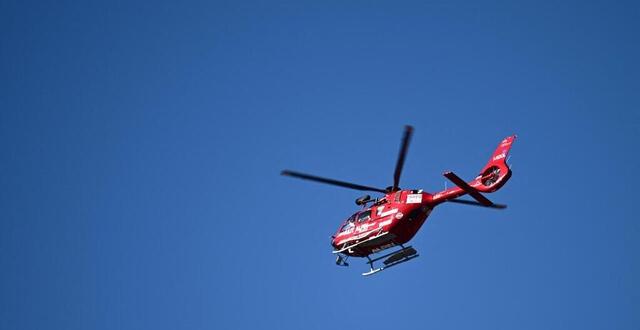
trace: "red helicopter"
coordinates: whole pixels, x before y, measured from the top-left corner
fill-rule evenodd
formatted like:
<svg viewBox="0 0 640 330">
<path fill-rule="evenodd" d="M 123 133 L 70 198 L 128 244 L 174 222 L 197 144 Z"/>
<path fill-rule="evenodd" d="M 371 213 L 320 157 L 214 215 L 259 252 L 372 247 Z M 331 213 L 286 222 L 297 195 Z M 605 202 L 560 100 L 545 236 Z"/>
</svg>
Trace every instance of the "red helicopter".
<svg viewBox="0 0 640 330">
<path fill-rule="evenodd" d="M 336 264 L 342 266 L 348 266 L 347 259 L 351 257 L 366 257 L 371 270 L 361 275 L 367 276 L 420 256 L 413 247 L 403 245 L 411 240 L 437 205 L 446 202 L 480 206 L 504 210 L 505 205 L 495 204 L 481 194 L 494 192 L 502 187 L 509 179 L 512 173 L 507 161 L 507 155 L 516 137 L 512 135 L 502 140 L 487 163 L 473 181 L 466 182 L 452 172 L 445 172 L 444 176 L 455 184 L 454 187 L 432 194 L 419 189 L 401 189 L 399 185 L 400 177 L 413 131 L 411 126 L 406 125 L 393 178 L 393 185 L 384 189 L 335 180 L 288 170 L 284 170 L 280 174 L 288 176 L 364 191 L 372 191 L 384 194 L 384 196 L 373 199 L 367 194 L 355 200 L 355 203 L 364 207 L 344 221 L 332 238 L 333 253 L 337 255 Z M 401 248 L 373 259 L 371 255 L 397 246 Z M 374 262 L 384 259 L 382 267 L 375 268 Z M 466 194 L 475 200 L 456 199 Z"/>
</svg>

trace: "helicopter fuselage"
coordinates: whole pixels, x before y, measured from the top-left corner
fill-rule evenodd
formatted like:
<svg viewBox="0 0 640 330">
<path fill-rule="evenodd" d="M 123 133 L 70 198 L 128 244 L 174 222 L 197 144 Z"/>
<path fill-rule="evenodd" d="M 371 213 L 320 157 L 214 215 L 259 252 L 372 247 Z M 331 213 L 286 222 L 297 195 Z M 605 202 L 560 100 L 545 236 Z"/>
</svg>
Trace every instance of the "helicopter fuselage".
<svg viewBox="0 0 640 330">
<path fill-rule="evenodd" d="M 401 190 L 387 194 L 367 207 L 357 212 L 344 222 L 333 236 L 331 244 L 337 250 L 350 246 L 355 246 L 341 253 L 351 256 L 363 257 L 397 245 L 403 244 L 411 240 L 423 224 L 435 205 L 434 205 L 431 194 L 418 190 Z"/>
</svg>

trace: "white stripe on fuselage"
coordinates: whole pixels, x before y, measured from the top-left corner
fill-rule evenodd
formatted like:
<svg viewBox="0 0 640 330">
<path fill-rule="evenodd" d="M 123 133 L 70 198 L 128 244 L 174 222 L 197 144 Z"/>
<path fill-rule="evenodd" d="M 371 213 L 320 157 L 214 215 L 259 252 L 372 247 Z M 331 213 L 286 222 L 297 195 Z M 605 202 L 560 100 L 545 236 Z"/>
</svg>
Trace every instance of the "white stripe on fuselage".
<svg viewBox="0 0 640 330">
<path fill-rule="evenodd" d="M 395 208 L 385 212 L 380 212 L 381 210 L 380 208 L 379 211 L 377 215 L 380 217 L 383 217 L 394 214 L 398 212 L 398 210 L 399 209 Z"/>
<path fill-rule="evenodd" d="M 378 225 L 378 227 L 383 227 L 392 223 L 393 219 L 394 218 L 391 218 L 385 221 L 380 222 Z"/>
</svg>

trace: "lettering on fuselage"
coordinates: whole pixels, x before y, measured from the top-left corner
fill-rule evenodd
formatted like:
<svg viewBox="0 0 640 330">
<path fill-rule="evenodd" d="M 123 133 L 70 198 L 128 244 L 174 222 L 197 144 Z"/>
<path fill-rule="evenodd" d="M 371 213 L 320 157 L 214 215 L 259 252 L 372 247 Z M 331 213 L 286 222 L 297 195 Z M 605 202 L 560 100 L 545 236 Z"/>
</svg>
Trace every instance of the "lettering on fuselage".
<svg viewBox="0 0 640 330">
<path fill-rule="evenodd" d="M 376 253 L 383 250 L 390 248 L 396 245 L 395 243 L 391 242 L 392 243 L 388 243 L 375 248 L 371 250 L 371 253 Z"/>
<path fill-rule="evenodd" d="M 368 228 L 374 225 L 373 223 L 364 223 L 366 224 L 362 224 L 356 227 L 355 231 L 358 232 L 364 232 L 370 229 Z"/>
<path fill-rule="evenodd" d="M 409 194 L 408 196 L 407 194 L 406 204 L 418 204 L 422 203 L 422 194 Z"/>
<path fill-rule="evenodd" d="M 504 152 L 500 154 L 495 156 L 493 159 L 493 161 L 499 160 L 505 158 L 506 156 L 505 152 Z"/>
</svg>

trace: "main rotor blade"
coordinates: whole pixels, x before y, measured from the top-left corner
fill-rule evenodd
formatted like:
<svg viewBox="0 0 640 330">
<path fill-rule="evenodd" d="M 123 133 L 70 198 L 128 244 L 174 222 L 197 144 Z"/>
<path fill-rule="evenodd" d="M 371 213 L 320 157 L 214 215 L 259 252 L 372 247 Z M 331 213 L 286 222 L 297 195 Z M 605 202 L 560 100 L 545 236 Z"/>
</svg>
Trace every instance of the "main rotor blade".
<svg viewBox="0 0 640 330">
<path fill-rule="evenodd" d="M 485 205 L 476 201 L 473 201 L 461 199 L 454 199 L 450 200 L 447 200 L 447 202 L 463 204 L 468 205 L 485 207 L 489 208 L 500 209 L 504 209 L 508 206 L 507 205 L 501 204 L 497 204 Z"/>
<path fill-rule="evenodd" d="M 361 185 L 325 178 L 293 171 L 287 170 L 282 170 L 281 175 L 289 176 L 307 180 L 319 182 L 338 186 L 357 190 L 366 191 L 374 191 L 384 193 L 388 192 L 383 189 Z"/>
<path fill-rule="evenodd" d="M 413 127 L 408 125 L 405 128 L 404 134 L 402 140 L 400 151 L 397 162 L 394 174 L 394 181 L 392 189 L 394 191 L 398 190 L 400 178 L 406 156 L 409 144 L 413 131 Z"/>
</svg>

